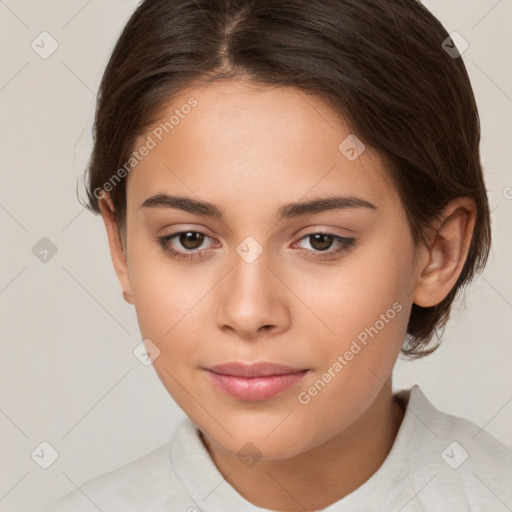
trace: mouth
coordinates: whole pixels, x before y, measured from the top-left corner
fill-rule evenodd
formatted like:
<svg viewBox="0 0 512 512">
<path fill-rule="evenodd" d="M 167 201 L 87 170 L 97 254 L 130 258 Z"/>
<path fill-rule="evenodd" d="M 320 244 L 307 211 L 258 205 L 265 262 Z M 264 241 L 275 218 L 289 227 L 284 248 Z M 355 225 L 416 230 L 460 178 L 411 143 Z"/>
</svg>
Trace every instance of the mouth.
<svg viewBox="0 0 512 512">
<path fill-rule="evenodd" d="M 204 368 L 208 373 L 213 384 L 220 391 L 240 400 L 247 401 L 260 401 L 272 398 L 295 386 L 309 373 L 310 369 L 295 368 L 283 365 L 265 362 L 253 364 L 230 363 Z"/>
</svg>

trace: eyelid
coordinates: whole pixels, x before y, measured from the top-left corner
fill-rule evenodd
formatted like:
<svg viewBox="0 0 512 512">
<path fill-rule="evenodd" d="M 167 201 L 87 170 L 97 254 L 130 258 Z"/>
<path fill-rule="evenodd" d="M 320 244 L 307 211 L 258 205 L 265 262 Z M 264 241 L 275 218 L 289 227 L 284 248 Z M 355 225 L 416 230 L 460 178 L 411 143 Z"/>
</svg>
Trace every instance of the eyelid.
<svg viewBox="0 0 512 512">
<path fill-rule="evenodd" d="M 170 231 L 168 235 L 165 234 L 160 236 L 169 236 L 179 234 L 185 232 L 196 232 L 204 234 L 212 238 L 215 237 L 211 233 L 209 229 L 201 225 L 202 226 L 191 224 L 173 224 L 172 226 L 170 225 L 166 226 L 157 232 L 165 232 L 168 228 Z"/>
<path fill-rule="evenodd" d="M 179 238 L 180 235 L 185 234 L 190 232 L 199 234 L 204 236 L 204 237 L 214 241 L 214 245 L 218 245 L 220 242 L 216 241 L 214 237 L 210 235 L 201 229 L 197 228 L 191 229 L 185 228 L 181 228 L 176 231 L 174 231 L 168 234 L 157 237 L 157 240 L 167 239 L 168 243 L 171 239 Z M 209 249 L 197 249 L 194 251 L 182 251 L 191 254 L 207 250 Z"/>
<path fill-rule="evenodd" d="M 326 230 L 314 230 L 307 233 L 298 239 L 298 241 L 293 243 L 293 245 L 299 244 L 303 241 L 314 235 L 321 234 L 328 236 L 332 238 L 335 246 L 339 246 L 333 249 L 332 247 L 324 251 L 319 251 L 304 249 L 305 252 L 315 255 L 311 257 L 316 260 L 327 259 L 330 257 L 335 258 L 337 255 L 346 253 L 351 249 L 356 246 L 356 238 L 342 236 Z"/>
<path fill-rule="evenodd" d="M 308 258 L 317 261 L 330 261 L 338 259 L 352 250 L 357 244 L 356 239 L 339 235 L 329 230 L 323 229 L 314 229 L 310 229 L 301 236 L 292 245 L 298 244 L 309 237 L 316 235 L 321 234 L 331 237 L 338 248 L 334 249 L 330 247 L 324 251 L 319 251 L 302 248 L 302 252 L 306 252 Z M 167 235 L 155 237 L 157 242 L 163 251 L 167 253 L 175 260 L 190 261 L 202 259 L 205 252 L 207 257 L 211 248 L 196 249 L 191 251 L 185 250 L 176 250 L 165 244 L 169 244 L 171 240 L 185 233 L 192 232 L 199 234 L 211 239 L 210 235 L 198 229 L 181 229 Z"/>
<path fill-rule="evenodd" d="M 310 226 L 297 231 L 293 234 L 293 238 L 299 241 L 308 236 L 316 234 L 324 234 L 345 239 L 352 238 L 348 236 L 334 232 L 333 230 L 338 228 L 331 228 Z M 187 232 L 192 232 L 201 234 L 211 239 L 217 238 L 209 233 L 207 228 L 184 224 L 177 227 L 175 225 L 173 231 L 167 234 L 157 236 L 157 239 L 166 238 L 170 239 Z M 344 228 L 348 231 L 352 233 L 355 231 Z"/>
<path fill-rule="evenodd" d="M 332 227 L 317 225 L 309 226 L 305 228 L 302 228 L 294 233 L 293 237 L 297 237 L 302 238 L 305 236 L 314 234 L 321 233 L 337 236 L 344 238 L 349 238 L 355 235 L 355 230 L 351 230 L 351 229 L 332 226 Z M 344 234 L 337 232 L 341 230 L 349 234 Z"/>
</svg>

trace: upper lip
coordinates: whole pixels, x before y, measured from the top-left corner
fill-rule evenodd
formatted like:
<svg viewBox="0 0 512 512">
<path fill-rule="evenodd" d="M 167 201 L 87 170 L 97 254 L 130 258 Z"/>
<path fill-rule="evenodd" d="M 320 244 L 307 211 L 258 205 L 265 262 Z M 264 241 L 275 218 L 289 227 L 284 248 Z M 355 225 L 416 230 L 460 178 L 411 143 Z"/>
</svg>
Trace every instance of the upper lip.
<svg viewBox="0 0 512 512">
<path fill-rule="evenodd" d="M 251 364 L 233 362 L 213 366 L 205 368 L 207 370 L 216 373 L 225 375 L 250 378 L 251 377 L 262 377 L 276 375 L 293 374 L 305 371 L 307 370 L 303 368 L 294 368 L 289 366 L 267 362 L 263 362 Z"/>
</svg>

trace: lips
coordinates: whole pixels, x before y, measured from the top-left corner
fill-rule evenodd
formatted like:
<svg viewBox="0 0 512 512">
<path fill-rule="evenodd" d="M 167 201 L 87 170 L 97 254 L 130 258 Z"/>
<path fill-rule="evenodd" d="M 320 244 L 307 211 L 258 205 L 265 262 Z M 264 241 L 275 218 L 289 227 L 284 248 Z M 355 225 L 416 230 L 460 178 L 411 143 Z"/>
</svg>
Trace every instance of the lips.
<svg viewBox="0 0 512 512">
<path fill-rule="evenodd" d="M 254 377 L 263 377 L 275 375 L 281 375 L 298 373 L 304 371 L 304 369 L 298 369 L 283 365 L 271 363 L 258 363 L 249 365 L 240 363 L 228 363 L 207 368 L 207 370 L 220 374 L 231 376 L 251 378 Z"/>
<path fill-rule="evenodd" d="M 265 362 L 248 365 L 240 363 L 229 363 L 205 368 L 212 382 L 217 389 L 237 399 L 247 401 L 259 401 L 269 399 L 297 385 L 310 370 Z"/>
</svg>

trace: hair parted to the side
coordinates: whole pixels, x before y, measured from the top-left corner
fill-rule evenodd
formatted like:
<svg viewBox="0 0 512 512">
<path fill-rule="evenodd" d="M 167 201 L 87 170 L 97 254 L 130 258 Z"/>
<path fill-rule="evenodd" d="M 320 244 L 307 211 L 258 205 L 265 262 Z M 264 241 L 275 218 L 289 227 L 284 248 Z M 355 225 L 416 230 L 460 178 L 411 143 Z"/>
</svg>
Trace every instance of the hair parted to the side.
<svg viewBox="0 0 512 512">
<path fill-rule="evenodd" d="M 382 157 L 392 182 L 402 199 L 416 248 L 425 240 L 427 229 L 451 200 L 461 196 L 473 197 L 477 208 L 477 218 L 465 265 L 454 287 L 445 299 L 436 306 L 423 308 L 413 303 L 402 354 L 413 360 L 433 352 L 439 345 L 429 346 L 433 335 L 446 325 L 454 298 L 485 266 L 490 251 L 491 233 L 489 206 L 480 159 L 480 128 L 478 111 L 469 78 L 461 57 L 453 58 L 442 48 L 442 43 L 449 35 L 440 23 L 418 0 L 145 0 L 139 5 L 123 30 L 106 67 L 99 90 L 94 129 L 94 145 L 87 172 L 87 208 L 99 214 L 98 192 L 129 159 L 136 140 L 156 118 L 163 105 L 185 88 L 224 78 L 233 78 L 264 85 L 296 88 L 321 99 L 336 113 L 342 115 L 360 139 Z M 124 179 L 110 190 L 119 227 L 124 229 L 126 217 L 126 183 Z"/>
</svg>

